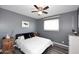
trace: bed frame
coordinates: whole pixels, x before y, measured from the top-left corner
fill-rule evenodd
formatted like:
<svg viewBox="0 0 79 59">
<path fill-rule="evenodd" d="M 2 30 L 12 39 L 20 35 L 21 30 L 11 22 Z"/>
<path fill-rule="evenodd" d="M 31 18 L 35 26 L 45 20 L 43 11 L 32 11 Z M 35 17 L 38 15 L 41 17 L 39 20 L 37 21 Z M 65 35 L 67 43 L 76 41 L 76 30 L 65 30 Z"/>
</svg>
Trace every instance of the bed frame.
<svg viewBox="0 0 79 59">
<path fill-rule="evenodd" d="M 30 32 L 28 33 L 24 33 L 16 34 L 15 39 L 18 39 L 19 36 L 24 36 L 25 39 L 30 38 L 35 36 L 35 33 L 34 32 Z"/>
</svg>

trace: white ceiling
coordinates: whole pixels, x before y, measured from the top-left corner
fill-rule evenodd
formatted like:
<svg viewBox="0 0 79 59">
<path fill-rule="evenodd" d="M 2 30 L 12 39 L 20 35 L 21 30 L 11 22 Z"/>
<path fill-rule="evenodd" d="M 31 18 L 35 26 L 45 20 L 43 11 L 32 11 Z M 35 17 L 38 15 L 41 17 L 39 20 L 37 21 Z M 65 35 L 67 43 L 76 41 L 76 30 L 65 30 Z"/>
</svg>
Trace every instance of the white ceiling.
<svg viewBox="0 0 79 59">
<path fill-rule="evenodd" d="M 46 17 L 58 14 L 60 14 L 68 12 L 77 10 L 77 9 L 79 6 L 79 5 L 49 5 L 49 9 L 47 10 L 48 12 L 48 14 L 43 14 L 40 16 L 36 13 L 32 13 L 30 12 L 37 9 L 32 5 L 0 5 L 1 8 L 9 10 L 14 12 L 28 16 L 36 19 L 40 19 Z M 42 6 L 45 7 L 45 6 L 46 5 Z"/>
</svg>

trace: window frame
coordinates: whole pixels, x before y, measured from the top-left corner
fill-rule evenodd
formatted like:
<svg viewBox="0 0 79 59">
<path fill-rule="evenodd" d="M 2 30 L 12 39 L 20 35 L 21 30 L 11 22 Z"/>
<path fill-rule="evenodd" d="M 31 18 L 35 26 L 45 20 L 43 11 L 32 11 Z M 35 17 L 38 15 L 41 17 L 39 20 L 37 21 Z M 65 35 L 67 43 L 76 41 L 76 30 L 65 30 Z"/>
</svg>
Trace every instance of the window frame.
<svg viewBox="0 0 79 59">
<path fill-rule="evenodd" d="M 44 31 L 59 31 L 59 27 L 60 23 L 59 25 L 60 21 L 59 23 L 59 18 L 53 18 L 55 19 L 44 20 L 43 23 L 43 27 Z M 51 20 L 58 20 L 58 30 L 54 30 L 54 29 L 51 30 L 45 29 L 44 25 L 45 26 L 44 22 L 46 21 L 50 21 Z"/>
</svg>

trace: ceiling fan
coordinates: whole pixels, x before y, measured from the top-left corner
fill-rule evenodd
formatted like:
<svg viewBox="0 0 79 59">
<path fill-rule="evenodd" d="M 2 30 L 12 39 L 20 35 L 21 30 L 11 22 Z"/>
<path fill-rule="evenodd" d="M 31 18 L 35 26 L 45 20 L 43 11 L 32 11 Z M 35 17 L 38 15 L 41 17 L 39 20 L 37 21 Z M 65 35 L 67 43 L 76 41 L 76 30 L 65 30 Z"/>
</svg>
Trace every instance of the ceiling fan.
<svg viewBox="0 0 79 59">
<path fill-rule="evenodd" d="M 42 15 L 44 12 L 44 14 L 48 14 L 48 12 L 44 10 L 46 10 L 50 7 L 49 6 L 43 7 L 45 8 L 41 7 L 40 7 L 36 5 L 33 6 L 37 9 L 36 11 L 32 11 L 32 13 L 37 12 L 39 14 L 37 15 Z"/>
</svg>

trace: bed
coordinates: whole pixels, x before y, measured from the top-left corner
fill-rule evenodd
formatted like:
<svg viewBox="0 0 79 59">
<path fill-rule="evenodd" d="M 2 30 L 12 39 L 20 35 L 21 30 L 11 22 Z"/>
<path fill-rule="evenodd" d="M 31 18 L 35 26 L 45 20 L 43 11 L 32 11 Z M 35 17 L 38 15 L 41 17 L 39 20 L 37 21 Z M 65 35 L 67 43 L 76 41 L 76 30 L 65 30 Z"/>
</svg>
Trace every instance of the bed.
<svg viewBox="0 0 79 59">
<path fill-rule="evenodd" d="M 29 32 L 27 36 L 30 38 L 27 38 L 23 37 L 27 35 L 26 34 L 24 35 L 22 34 L 18 36 L 17 34 L 18 37 L 15 42 L 16 42 L 17 46 L 20 50 L 26 54 L 41 54 L 51 45 L 53 45 L 53 43 L 50 39 L 42 38 L 44 37 L 33 36 L 32 34 L 32 38 L 29 34 Z"/>
</svg>

